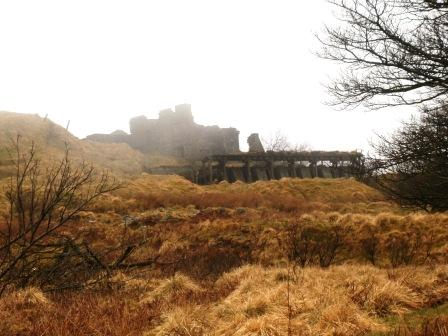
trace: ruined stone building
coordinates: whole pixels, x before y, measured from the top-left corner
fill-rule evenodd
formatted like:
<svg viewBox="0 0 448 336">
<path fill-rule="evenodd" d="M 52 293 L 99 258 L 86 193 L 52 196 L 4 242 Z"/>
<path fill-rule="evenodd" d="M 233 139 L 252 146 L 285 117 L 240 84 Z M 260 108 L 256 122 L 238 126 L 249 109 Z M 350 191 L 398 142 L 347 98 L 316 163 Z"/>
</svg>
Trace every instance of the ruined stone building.
<svg viewBox="0 0 448 336">
<path fill-rule="evenodd" d="M 181 175 L 197 183 L 215 183 L 221 181 L 236 182 L 234 181 L 253 182 L 259 180 L 279 179 L 284 177 L 315 178 L 334 178 L 355 176 L 362 170 L 363 162 L 362 154 L 357 152 L 324 152 L 320 151 L 306 152 L 279 152 L 265 151 L 257 133 L 251 134 L 247 140 L 250 150 L 246 153 L 242 153 L 239 148 L 239 131 L 234 128 L 221 128 L 217 126 L 205 126 L 195 123 L 191 110 L 191 106 L 186 104 L 176 106 L 174 110 L 168 109 L 160 111 L 158 119 L 149 119 L 144 116 L 135 117 L 130 120 L 130 134 L 119 130 L 109 134 L 96 134 L 88 136 L 88 140 L 111 143 L 127 143 L 132 147 L 144 153 L 155 153 L 170 156 L 187 161 L 188 165 L 164 166 L 159 166 L 147 168 L 148 172 L 156 174 L 176 174 Z"/>
<path fill-rule="evenodd" d="M 203 165 L 197 169 L 197 182 L 203 184 L 208 184 L 223 181 L 233 182 L 240 181 L 248 183 L 261 180 L 275 180 L 287 177 L 294 178 L 331 178 L 358 177 L 362 175 L 363 171 L 363 157 L 361 153 L 357 152 L 323 151 L 295 152 L 296 151 L 284 152 L 276 152 L 270 151 L 266 152 L 252 150 L 247 153 L 235 154 L 215 155 L 207 158 L 203 161 Z"/>
<path fill-rule="evenodd" d="M 235 154 L 240 152 L 239 145 L 239 131 L 234 128 L 221 128 L 217 126 L 205 126 L 195 123 L 191 109 L 191 105 L 187 104 L 175 106 L 174 112 L 171 108 L 160 111 L 158 119 L 149 119 L 144 116 L 135 117 L 130 120 L 130 135 L 122 131 L 116 131 L 110 134 L 94 134 L 87 137 L 87 139 L 95 141 L 113 143 L 127 143 L 132 147 L 145 153 L 157 153 L 176 157 L 188 160 L 200 160 L 210 155 Z"/>
</svg>

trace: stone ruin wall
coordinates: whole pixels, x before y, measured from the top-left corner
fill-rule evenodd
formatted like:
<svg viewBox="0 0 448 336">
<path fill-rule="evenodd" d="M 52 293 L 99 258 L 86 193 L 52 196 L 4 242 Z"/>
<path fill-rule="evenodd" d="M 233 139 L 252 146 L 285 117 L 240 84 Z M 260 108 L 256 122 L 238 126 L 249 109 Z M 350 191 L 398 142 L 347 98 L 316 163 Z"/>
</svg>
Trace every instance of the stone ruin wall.
<svg viewBox="0 0 448 336">
<path fill-rule="evenodd" d="M 161 154 L 189 161 L 190 165 L 182 166 L 158 166 L 147 171 L 156 174 L 178 174 L 194 182 L 204 184 L 215 183 L 221 181 L 236 182 L 234 181 L 253 182 L 259 180 L 279 179 L 285 177 L 314 178 L 333 178 L 355 176 L 362 166 L 362 155 L 357 152 L 265 152 L 261 141 L 257 133 L 251 134 L 247 140 L 250 150 L 246 153 L 242 153 L 239 148 L 239 131 L 234 128 L 221 128 L 217 126 L 205 126 L 195 123 L 191 110 L 191 106 L 186 104 L 176 106 L 174 110 L 168 109 L 160 111 L 158 119 L 149 119 L 143 115 L 130 119 L 130 134 L 122 131 L 116 131 L 110 134 L 96 134 L 86 137 L 90 140 L 109 143 L 127 143 L 133 148 L 145 153 Z"/>
<path fill-rule="evenodd" d="M 358 152 L 325 151 L 279 152 L 269 151 L 265 152 L 252 150 L 246 153 L 217 155 L 206 158 L 201 166 L 192 175 L 196 174 L 196 178 L 195 182 L 202 184 L 209 184 L 224 181 L 233 182 L 240 181 L 248 183 L 263 180 L 276 180 L 287 177 L 292 178 L 334 178 L 361 177 L 364 170 L 363 155 Z"/>
<path fill-rule="evenodd" d="M 130 120 L 130 134 L 120 131 L 116 131 L 110 134 L 96 134 L 88 136 L 87 139 L 94 141 L 114 143 L 127 143 L 133 148 L 141 151 L 145 153 L 155 153 L 172 156 L 189 160 L 200 160 L 210 155 L 231 154 L 240 153 L 239 144 L 239 131 L 234 128 L 221 128 L 217 126 L 205 126 L 195 123 L 189 103 L 181 105 L 177 105 L 174 110 L 168 109 L 160 111 L 158 119 L 149 119 L 144 116 L 135 117 Z"/>
</svg>

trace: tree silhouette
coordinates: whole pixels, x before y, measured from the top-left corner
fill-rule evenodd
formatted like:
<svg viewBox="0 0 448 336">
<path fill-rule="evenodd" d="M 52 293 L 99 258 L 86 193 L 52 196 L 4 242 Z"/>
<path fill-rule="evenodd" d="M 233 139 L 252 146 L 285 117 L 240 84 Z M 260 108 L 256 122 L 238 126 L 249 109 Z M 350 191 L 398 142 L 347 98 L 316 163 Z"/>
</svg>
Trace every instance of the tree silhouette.
<svg viewBox="0 0 448 336">
<path fill-rule="evenodd" d="M 32 280 L 38 276 L 42 277 L 41 265 L 55 261 L 68 252 L 66 248 L 70 246 L 76 249 L 72 239 L 63 239 L 58 235 L 60 229 L 72 223 L 80 212 L 84 210 L 99 196 L 119 188 L 118 182 L 106 172 L 98 172 L 93 166 L 83 163 L 76 165 L 70 160 L 68 148 L 62 159 L 47 165 L 37 158 L 36 148 L 33 143 L 27 152 L 23 150 L 18 136 L 12 155 L 16 173 L 11 177 L 5 194 L 7 201 L 8 212 L 0 223 L 0 295 L 10 285 L 21 287 L 28 285 Z M 54 274 L 47 271 L 46 276 L 50 277 Z"/>
<path fill-rule="evenodd" d="M 332 26 L 326 25 L 324 35 L 318 36 L 323 47 L 318 56 L 343 64 L 341 76 L 326 86 L 334 99 L 329 103 L 344 107 L 355 107 L 362 104 L 372 109 L 390 106 L 435 103 L 448 97 L 448 1 L 444 0 L 327 0 L 336 10 L 340 24 Z"/>
<path fill-rule="evenodd" d="M 374 146 L 378 157 L 367 161 L 367 168 L 370 173 L 370 178 L 374 185 L 382 190 L 405 206 L 417 207 L 429 211 L 442 211 L 448 209 L 448 106 L 423 110 L 420 120 L 412 120 L 403 124 L 402 128 L 398 130 L 390 137 L 381 136 L 379 143 Z"/>
</svg>

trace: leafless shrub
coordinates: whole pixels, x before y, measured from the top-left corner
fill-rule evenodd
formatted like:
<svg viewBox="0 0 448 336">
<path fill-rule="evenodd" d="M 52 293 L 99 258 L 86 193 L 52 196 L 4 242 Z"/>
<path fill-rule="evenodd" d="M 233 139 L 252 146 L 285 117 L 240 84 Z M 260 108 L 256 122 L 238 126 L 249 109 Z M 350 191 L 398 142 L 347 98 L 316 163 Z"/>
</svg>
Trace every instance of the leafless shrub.
<svg viewBox="0 0 448 336">
<path fill-rule="evenodd" d="M 422 238 L 420 232 L 413 232 L 391 231 L 387 237 L 385 243 L 385 249 L 388 254 L 389 261 L 392 267 L 397 267 L 401 265 L 408 265 L 412 263 L 420 250 L 422 246 Z"/>
<path fill-rule="evenodd" d="M 94 167 L 84 163 L 75 166 L 70 159 L 68 148 L 61 160 L 47 166 L 37 157 L 36 148 L 33 143 L 28 151 L 23 151 L 20 141 L 20 136 L 16 139 L 12 154 L 15 167 L 15 174 L 11 177 L 5 194 L 7 201 L 8 212 L 0 226 L 0 295 L 10 284 L 24 288 L 34 281 L 48 281 L 57 274 L 62 277 L 66 276 L 67 267 L 60 271 L 61 261 L 65 261 L 67 256 L 74 251 L 79 262 L 100 263 L 87 245 L 82 246 L 77 244 L 74 239 L 61 236 L 61 229 L 73 223 L 78 214 L 85 209 L 99 196 L 119 188 L 118 182 L 106 172 L 98 173 Z"/>
<path fill-rule="evenodd" d="M 372 225 L 364 225 L 361 229 L 360 236 L 360 240 L 359 240 L 361 251 L 365 258 L 373 265 L 375 265 L 377 261 L 378 255 L 380 251 L 381 246 L 380 245 L 380 237 L 377 226 Z"/>
<path fill-rule="evenodd" d="M 343 240 L 342 234 L 339 228 L 335 225 L 323 224 L 320 225 L 313 223 L 300 222 L 295 224 L 290 225 L 287 232 L 288 242 L 287 246 L 288 250 L 288 258 L 301 267 L 303 267 L 317 263 L 322 267 L 329 267 L 335 259 L 339 250 L 342 246 Z"/>
</svg>

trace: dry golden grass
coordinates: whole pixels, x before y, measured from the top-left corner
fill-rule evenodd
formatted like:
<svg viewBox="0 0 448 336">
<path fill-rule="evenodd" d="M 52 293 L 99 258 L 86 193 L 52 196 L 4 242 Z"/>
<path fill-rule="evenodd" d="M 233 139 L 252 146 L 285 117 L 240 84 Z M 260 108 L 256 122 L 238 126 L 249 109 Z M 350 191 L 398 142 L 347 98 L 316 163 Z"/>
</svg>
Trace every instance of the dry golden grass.
<svg viewBox="0 0 448 336">
<path fill-rule="evenodd" d="M 134 293 L 140 294 L 140 293 L 149 291 L 155 286 L 154 281 L 149 280 L 135 277 L 132 277 L 125 273 L 121 272 L 118 272 L 108 279 L 108 285 L 115 290 L 120 291 L 131 294 Z"/>
<path fill-rule="evenodd" d="M 265 335 L 288 335 L 288 329 L 295 335 L 362 335 L 374 331 L 379 332 L 389 330 L 388 325 L 382 320 L 382 316 L 400 316 L 410 311 L 428 306 L 435 292 L 439 293 L 439 299 L 448 300 L 448 268 L 444 266 L 433 268 L 424 267 L 402 268 L 393 271 L 383 270 L 370 266 L 351 265 L 337 266 L 328 269 L 308 268 L 292 272 L 283 267 L 267 268 L 255 265 L 248 265 L 224 274 L 214 283 L 205 282 L 201 285 L 182 275 L 160 279 L 151 286 L 141 285 L 154 280 L 141 278 L 139 283 L 130 290 L 124 286 L 116 286 L 106 292 L 85 290 L 74 294 L 56 294 L 44 296 L 38 289 L 27 289 L 10 294 L 0 299 L 1 329 L 4 335 L 93 335 L 200 336 L 238 335 L 242 336 Z M 124 274 L 115 275 L 115 282 L 126 282 Z M 138 303 L 143 298 L 152 298 L 146 304 Z M 288 296 L 288 273 L 289 277 L 289 301 Z"/>
<path fill-rule="evenodd" d="M 111 170 L 115 175 L 131 175 L 140 174 L 143 170 L 147 160 L 144 155 L 125 144 L 106 144 L 83 140 L 77 138 L 60 126 L 54 123 L 50 120 L 45 120 L 37 115 L 6 112 L 0 112 L 0 141 L 1 145 L 0 154 L 0 177 L 8 175 L 13 170 L 9 164 L 8 166 L 9 156 L 7 152 L 19 134 L 24 151 L 30 145 L 31 141 L 35 142 L 39 153 L 43 161 L 52 160 L 63 155 L 67 143 L 71 156 L 76 161 L 86 160 L 100 168 Z"/>
<path fill-rule="evenodd" d="M 204 186 L 198 186 L 181 177 L 172 175 L 155 175 L 143 174 L 139 177 L 125 181 L 125 187 L 98 203 L 96 210 L 101 211 L 112 210 L 117 212 L 142 211 L 162 207 L 186 206 L 190 205 L 200 209 L 214 207 L 239 208 L 237 207 L 256 208 L 264 207 L 286 212 L 301 212 L 320 211 L 325 212 L 338 211 L 342 213 L 352 213 L 375 214 L 382 212 L 393 212 L 400 213 L 400 209 L 394 204 L 386 201 L 384 197 L 377 191 L 352 179 L 297 179 L 285 178 L 278 181 L 260 181 L 250 184 L 238 182 L 231 184 L 225 182 L 214 185 Z"/>
<path fill-rule="evenodd" d="M 173 310 L 163 314 L 162 317 L 163 323 L 155 328 L 144 333 L 144 336 L 201 336 L 210 335 L 209 331 L 212 327 L 211 322 L 208 317 L 208 306 L 199 306 L 187 305 L 185 306 L 173 308 Z"/>
<path fill-rule="evenodd" d="M 248 184 L 239 183 L 199 186 L 177 176 L 154 176 L 143 174 L 135 178 L 127 178 L 124 188 L 101 199 L 61 232 L 83 241 L 109 265 L 115 260 L 120 252 L 104 253 L 124 242 L 138 246 L 126 262 L 140 262 L 157 258 L 159 263 L 144 269 L 123 269 L 98 282 L 98 273 L 90 279 L 83 290 L 45 293 L 36 288 L 18 290 L 0 298 L 0 335 L 62 335 L 85 336 L 90 335 L 203 336 L 269 336 L 292 335 L 355 336 L 392 330 L 384 320 L 448 302 L 448 214 L 406 213 L 376 191 L 352 179 L 314 180 L 286 179 Z M 312 243 L 318 245 L 327 232 L 337 232 L 341 239 L 335 258 L 329 268 L 320 268 L 317 256 L 304 269 L 287 264 L 287 233 L 292 224 L 302 228 L 314 228 L 318 235 Z M 375 246 L 375 266 L 369 265 L 368 250 Z"/>
<path fill-rule="evenodd" d="M 421 324 L 420 330 L 416 331 L 408 330 L 410 329 L 406 326 L 399 328 L 397 328 L 394 332 L 389 334 L 396 336 L 448 336 L 448 315 L 443 317 L 437 317 L 433 319 L 430 319 Z"/>
<path fill-rule="evenodd" d="M 161 280 L 157 286 L 152 291 L 146 292 L 138 303 L 142 305 L 158 303 L 159 304 L 178 304 L 181 302 L 186 302 L 193 299 L 194 297 L 203 292 L 202 288 L 187 276 L 180 274 L 176 274 L 172 277 Z"/>
<path fill-rule="evenodd" d="M 150 308 L 137 306 L 131 301 L 133 297 L 126 296 L 119 292 L 111 294 L 104 293 L 102 294 L 78 293 L 72 296 L 66 295 L 54 298 L 54 303 L 58 310 L 56 313 L 43 315 L 41 319 L 30 335 L 54 335 L 67 336 L 80 335 L 84 336 L 97 335 L 113 335 L 117 336 L 122 335 L 142 335 L 144 331 L 151 327 L 153 321 L 158 312 Z"/>
<path fill-rule="evenodd" d="M 28 334 L 32 336 L 36 321 L 39 320 L 42 314 L 53 314 L 54 308 L 49 299 L 37 288 L 27 288 L 25 289 L 16 291 L 7 295 L 0 300 L 0 335 L 23 335 Z"/>
</svg>

